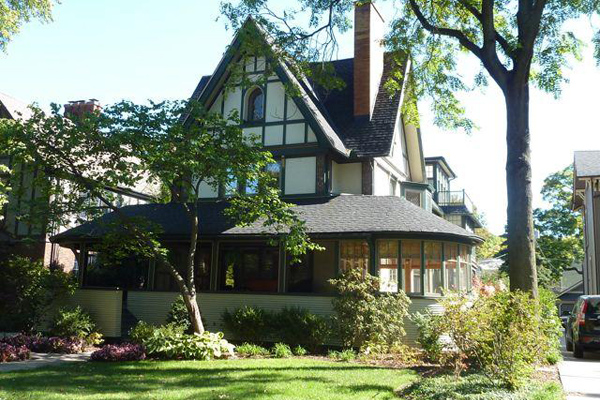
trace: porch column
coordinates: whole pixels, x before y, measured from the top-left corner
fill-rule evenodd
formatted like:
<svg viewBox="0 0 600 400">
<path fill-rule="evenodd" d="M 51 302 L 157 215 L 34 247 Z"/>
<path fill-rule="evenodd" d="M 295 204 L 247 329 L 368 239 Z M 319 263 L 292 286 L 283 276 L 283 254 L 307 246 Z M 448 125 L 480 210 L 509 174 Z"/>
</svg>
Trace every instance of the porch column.
<svg viewBox="0 0 600 400">
<path fill-rule="evenodd" d="M 286 273 L 287 275 L 286 260 L 287 260 L 285 247 L 280 239 L 279 244 L 279 257 L 278 280 L 278 293 L 285 293 L 287 290 L 287 278 Z"/>
</svg>

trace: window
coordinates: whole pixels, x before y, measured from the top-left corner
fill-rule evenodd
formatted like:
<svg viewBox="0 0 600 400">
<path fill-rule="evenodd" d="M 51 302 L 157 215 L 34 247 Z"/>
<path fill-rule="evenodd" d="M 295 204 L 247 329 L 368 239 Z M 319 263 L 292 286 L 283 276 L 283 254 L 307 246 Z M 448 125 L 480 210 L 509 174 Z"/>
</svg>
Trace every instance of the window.
<svg viewBox="0 0 600 400">
<path fill-rule="evenodd" d="M 269 164 L 266 166 L 266 170 L 267 174 L 271 176 L 277 188 L 281 189 L 281 183 L 282 169 L 281 162 L 277 161 L 277 162 Z"/>
<path fill-rule="evenodd" d="M 219 254 L 220 265 L 219 268 L 219 290 L 236 291 L 276 292 L 278 285 L 279 253 L 279 248 L 262 244 L 234 243 L 222 244 Z"/>
<path fill-rule="evenodd" d="M 468 290 L 470 287 L 470 274 L 469 270 L 470 266 L 470 260 L 469 247 L 462 245 L 460 247 L 460 290 Z"/>
<path fill-rule="evenodd" d="M 405 291 L 407 293 L 421 294 L 421 241 L 402 241 L 402 256 Z"/>
<path fill-rule="evenodd" d="M 427 165 L 426 168 L 426 175 L 428 179 L 433 179 L 434 177 L 434 169 L 433 165 Z"/>
<path fill-rule="evenodd" d="M 446 273 L 445 277 L 446 287 L 451 290 L 458 290 L 458 267 L 457 263 L 458 249 L 458 245 L 448 243 L 444 245 L 444 251 L 445 269 Z"/>
<path fill-rule="evenodd" d="M 351 268 L 360 268 L 365 274 L 368 270 L 369 258 L 369 247 L 367 242 L 355 240 L 357 241 L 340 241 L 340 270 L 343 272 Z"/>
<path fill-rule="evenodd" d="M 462 215 L 455 215 L 449 214 L 451 215 L 446 215 L 445 218 L 448 221 L 454 224 L 462 227 Z"/>
<path fill-rule="evenodd" d="M 264 119 L 264 98 L 263 91 L 259 88 L 255 88 L 248 94 L 247 111 L 247 121 L 251 122 L 254 121 L 260 121 Z"/>
<path fill-rule="evenodd" d="M 425 252 L 425 294 L 442 294 L 442 244 L 438 242 L 425 242 L 424 246 Z"/>
<path fill-rule="evenodd" d="M 313 292 L 313 266 L 311 254 L 304 254 L 299 261 L 292 263 L 292 258 L 288 256 L 287 265 L 287 291 L 294 293 L 308 293 Z"/>
<path fill-rule="evenodd" d="M 237 178 L 234 174 L 230 172 L 228 175 L 227 181 L 224 186 L 225 197 L 226 196 L 231 196 L 237 193 L 238 191 L 238 182 Z"/>
<path fill-rule="evenodd" d="M 420 207 L 421 207 L 421 192 L 413 190 L 407 190 L 409 189 L 405 190 L 405 198 L 412 203 Z"/>
<path fill-rule="evenodd" d="M 148 288 L 148 278 L 149 260 L 137 256 L 133 256 L 117 261 L 107 260 L 103 258 L 99 252 L 90 250 L 86 252 L 84 262 L 84 270 L 82 286 L 87 287 L 117 287 L 123 289 L 138 289 L 143 290 Z"/>
<path fill-rule="evenodd" d="M 380 292 L 398 292 L 398 241 L 392 240 L 394 241 L 378 241 L 378 265 L 380 284 Z"/>
<path fill-rule="evenodd" d="M 194 278 L 197 291 L 210 290 L 210 278 L 212 254 L 212 245 L 208 243 L 198 243 L 195 258 L 195 273 Z M 166 267 L 157 261 L 155 267 L 154 282 L 153 289 L 159 291 L 178 291 L 179 288 L 171 273 Z M 168 253 L 169 260 L 177 269 L 184 278 L 188 276 L 186 266 L 189 247 L 186 243 L 168 245 L 169 255 Z"/>
</svg>

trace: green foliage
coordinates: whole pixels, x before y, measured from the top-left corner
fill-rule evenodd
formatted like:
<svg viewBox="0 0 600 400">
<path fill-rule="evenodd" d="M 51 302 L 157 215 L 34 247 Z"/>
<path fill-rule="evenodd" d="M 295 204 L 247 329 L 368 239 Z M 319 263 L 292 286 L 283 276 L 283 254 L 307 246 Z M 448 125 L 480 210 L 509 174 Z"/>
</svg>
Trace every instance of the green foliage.
<svg viewBox="0 0 600 400">
<path fill-rule="evenodd" d="M 400 391 L 399 396 L 407 400 L 562 400 L 564 397 L 561 385 L 554 382 L 548 383 L 529 382 L 526 386 L 515 391 L 506 388 L 500 387 L 481 374 L 470 374 L 458 379 L 454 376 L 443 375 L 422 379 Z"/>
<path fill-rule="evenodd" d="M 425 353 L 425 355 L 430 362 L 437 363 L 441 362 L 443 358 L 444 345 L 441 340 L 442 333 L 441 321 L 441 317 L 432 313 L 429 309 L 428 309 L 421 313 L 417 312 L 410 316 L 410 318 L 418 330 L 417 342 L 421 347 Z"/>
<path fill-rule="evenodd" d="M 51 310 L 60 301 L 65 299 L 69 294 L 73 293 L 76 287 L 76 282 L 72 276 L 55 267 L 49 268 L 44 266 L 41 261 L 33 261 L 27 258 L 17 256 L 3 262 L 0 266 L 0 331 L 23 331 L 30 332 L 43 329 L 44 322 L 48 322 L 48 315 L 51 315 Z"/>
<path fill-rule="evenodd" d="M 53 5 L 53 0 L 34 0 L 24 1 L 2 0 L 0 2 L 0 50 L 5 52 L 8 44 L 16 34 L 20 32 L 23 24 L 29 22 L 34 18 L 42 22 L 50 22 Z"/>
<path fill-rule="evenodd" d="M 506 247 L 504 240 L 502 237 L 495 235 L 485 228 L 479 228 L 474 232 L 485 240 L 485 241 L 476 247 L 477 260 L 488 259 L 493 258 L 498 256 L 498 253 Z"/>
<path fill-rule="evenodd" d="M 402 338 L 405 334 L 404 325 L 405 318 L 408 314 L 408 308 L 410 301 L 406 295 L 402 292 L 394 294 L 379 292 L 379 279 L 368 274 L 363 275 L 359 269 L 350 269 L 338 278 L 330 280 L 338 295 L 333 300 L 333 306 L 335 313 L 333 321 L 336 330 L 345 346 L 358 348 L 364 351 L 370 346 L 383 347 L 389 348 L 401 342 Z"/>
<path fill-rule="evenodd" d="M 151 338 L 156 334 L 160 336 L 171 337 L 183 334 L 185 330 L 181 325 L 173 324 L 174 323 L 157 326 L 149 324 L 144 321 L 139 321 L 129 332 L 129 337 L 133 343 L 144 345 Z"/>
<path fill-rule="evenodd" d="M 441 301 L 445 311 L 439 321 L 441 332 L 448 335 L 452 343 L 445 346 L 443 354 L 446 362 L 453 365 L 457 374 L 470 365 L 478 367 L 491 380 L 511 389 L 521 387 L 531 375 L 536 365 L 546 361 L 547 353 L 556 351 L 561 330 L 553 293 L 541 289 L 539 302 L 531 298 L 529 294 L 502 290 L 492 290 L 483 286 L 479 295 L 473 299 L 458 295 L 452 295 Z"/>
<path fill-rule="evenodd" d="M 238 355 L 242 357 L 262 357 L 269 356 L 270 354 L 269 350 L 261 346 L 245 342 L 242 345 L 236 346 L 235 350 Z"/>
<path fill-rule="evenodd" d="M 63 308 L 59 309 L 51 325 L 50 332 L 52 335 L 65 338 L 74 337 L 85 340 L 88 345 L 97 345 L 102 343 L 102 335 L 96 331 L 96 325 L 89 313 L 84 310 L 79 306 L 69 308 Z"/>
<path fill-rule="evenodd" d="M 340 351 L 334 350 L 330 350 L 328 353 L 328 357 L 337 361 L 341 361 L 346 362 L 350 361 L 355 360 L 357 356 L 354 350 L 352 349 L 344 349 Z"/>
<path fill-rule="evenodd" d="M 168 324 L 174 324 L 182 327 L 184 331 L 191 331 L 191 322 L 189 314 L 184 300 L 182 296 L 178 296 L 172 304 L 168 314 L 166 320 Z"/>
<path fill-rule="evenodd" d="M 308 354 L 308 350 L 307 350 L 303 347 L 299 345 L 298 345 L 293 348 L 293 354 L 297 356 L 304 356 Z"/>
<path fill-rule="evenodd" d="M 251 342 L 262 342 L 268 339 L 273 333 L 267 329 L 271 324 L 272 315 L 266 311 L 260 308 L 248 306 L 244 306 L 231 312 L 226 309 L 222 316 L 224 326 L 227 331 L 231 332 L 240 340 Z"/>
<path fill-rule="evenodd" d="M 277 343 L 273 346 L 272 351 L 274 357 L 279 358 L 288 358 L 293 356 L 293 353 L 289 345 L 288 345 L 284 343 Z"/>
</svg>

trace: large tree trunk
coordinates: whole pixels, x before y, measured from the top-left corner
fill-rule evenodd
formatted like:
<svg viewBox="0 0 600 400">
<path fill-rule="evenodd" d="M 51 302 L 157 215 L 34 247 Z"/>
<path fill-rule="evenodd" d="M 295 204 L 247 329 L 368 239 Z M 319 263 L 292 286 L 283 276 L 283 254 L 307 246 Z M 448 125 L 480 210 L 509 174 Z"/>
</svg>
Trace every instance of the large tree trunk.
<svg viewBox="0 0 600 400">
<path fill-rule="evenodd" d="M 531 162 L 529 119 L 529 88 L 526 80 L 520 81 L 509 80 L 505 93 L 507 116 L 507 152 L 506 173 L 508 206 L 507 211 L 508 261 L 510 282 L 510 289 L 526 291 L 537 297 L 537 275 L 535 259 L 535 241 L 532 215 Z"/>
<path fill-rule="evenodd" d="M 191 294 L 188 293 L 183 295 L 184 301 L 188 310 L 192 326 L 194 333 L 202 334 L 205 330 L 201 319 L 201 315 L 199 307 L 197 301 L 197 297 L 195 292 Z"/>
</svg>

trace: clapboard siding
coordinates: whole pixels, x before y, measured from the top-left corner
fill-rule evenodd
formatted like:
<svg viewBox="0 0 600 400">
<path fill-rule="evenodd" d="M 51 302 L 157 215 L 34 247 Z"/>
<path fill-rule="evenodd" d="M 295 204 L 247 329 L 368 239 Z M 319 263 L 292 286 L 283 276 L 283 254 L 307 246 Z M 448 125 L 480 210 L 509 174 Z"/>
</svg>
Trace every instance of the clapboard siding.
<svg viewBox="0 0 600 400">
<path fill-rule="evenodd" d="M 412 314 L 416 312 L 423 312 L 427 309 L 429 309 L 435 314 L 441 314 L 443 310 L 442 306 L 439 304 L 438 299 L 430 298 L 411 298 L 411 303 L 409 307 L 409 314 Z M 418 335 L 418 331 L 416 327 L 413 322 L 408 319 L 405 321 L 406 341 L 410 344 L 414 344 L 416 339 Z"/>
<path fill-rule="evenodd" d="M 77 289 L 70 300 L 71 303 L 80 306 L 88 312 L 95 322 L 99 330 L 104 336 L 111 337 L 121 337 L 121 325 L 122 291 L 109 289 L 105 290 Z"/>
<path fill-rule="evenodd" d="M 171 307 L 171 305 L 178 295 L 176 292 L 151 292 L 135 291 L 133 292 L 128 292 L 127 301 L 127 309 L 139 320 L 141 320 L 151 324 L 159 325 L 165 323 L 167 315 Z"/>
</svg>

